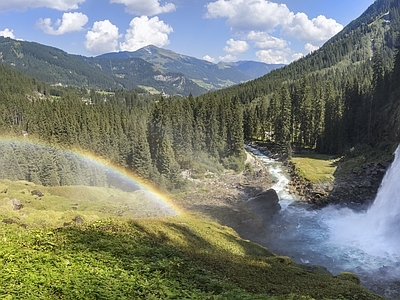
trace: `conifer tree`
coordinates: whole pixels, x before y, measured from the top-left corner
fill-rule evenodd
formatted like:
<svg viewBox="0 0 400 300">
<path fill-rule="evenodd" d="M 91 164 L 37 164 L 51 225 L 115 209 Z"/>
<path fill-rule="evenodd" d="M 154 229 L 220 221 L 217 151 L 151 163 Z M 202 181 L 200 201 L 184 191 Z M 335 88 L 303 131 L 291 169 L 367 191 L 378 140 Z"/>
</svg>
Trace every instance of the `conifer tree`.
<svg viewBox="0 0 400 300">
<path fill-rule="evenodd" d="M 286 153 L 289 157 L 291 153 L 287 153 L 291 147 L 291 98 L 287 86 L 283 85 L 278 95 L 280 107 L 279 108 L 279 114 L 276 119 L 275 124 L 275 141 L 277 145 L 281 148 L 283 153 Z"/>
</svg>

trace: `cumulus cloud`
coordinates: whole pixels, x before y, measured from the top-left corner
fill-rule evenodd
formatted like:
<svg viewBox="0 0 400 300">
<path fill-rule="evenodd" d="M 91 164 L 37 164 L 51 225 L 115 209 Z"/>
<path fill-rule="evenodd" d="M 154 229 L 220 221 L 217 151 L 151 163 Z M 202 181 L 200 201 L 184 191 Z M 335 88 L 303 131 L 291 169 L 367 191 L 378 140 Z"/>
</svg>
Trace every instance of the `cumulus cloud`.
<svg viewBox="0 0 400 300">
<path fill-rule="evenodd" d="M 287 63 L 298 58 L 303 54 L 294 54 L 290 48 L 290 44 L 285 38 L 294 39 L 302 42 L 307 43 L 306 50 L 309 51 L 320 45 L 334 35 L 343 29 L 343 26 L 334 20 L 321 15 L 315 18 L 311 19 L 304 13 L 294 13 L 284 4 L 280 4 L 265 0 L 217 0 L 209 3 L 205 6 L 207 11 L 205 15 L 206 18 L 226 18 L 226 23 L 230 28 L 233 34 L 240 35 L 243 42 L 251 42 L 255 48 L 260 49 L 256 54 L 260 60 L 269 63 Z M 281 34 L 284 38 L 277 38 L 273 36 L 274 33 Z M 231 48 L 227 46 L 225 51 Z"/>
<path fill-rule="evenodd" d="M 258 31 L 250 31 L 247 35 L 247 40 L 254 42 L 255 47 L 261 49 L 282 49 L 288 46 L 290 44 L 285 40 L 280 38 L 274 37 L 264 32 Z"/>
<path fill-rule="evenodd" d="M 296 38 L 301 41 L 321 42 L 325 41 L 343 29 L 343 26 L 335 21 L 334 19 L 329 19 L 322 15 L 320 15 L 316 18 L 310 20 L 306 14 L 302 13 L 292 14 L 291 17 L 282 29 L 282 33 Z"/>
<path fill-rule="evenodd" d="M 163 5 L 160 4 L 159 0 L 110 0 L 110 3 L 114 3 L 121 4 L 125 5 L 125 10 L 131 14 L 140 15 L 150 16 L 162 13 L 166 13 L 174 11 L 176 8 L 173 3 L 166 3 Z"/>
<path fill-rule="evenodd" d="M 85 47 L 87 50 L 94 54 L 99 54 L 109 52 L 113 52 L 117 51 L 118 43 L 118 39 L 120 38 L 119 31 L 118 27 L 113 24 L 108 20 L 101 21 L 95 22 L 91 30 L 87 32 L 86 36 Z"/>
<path fill-rule="evenodd" d="M 261 50 L 256 52 L 256 55 L 260 61 L 264 62 L 268 64 L 287 64 L 291 61 L 289 61 L 289 57 L 292 55 L 291 50 L 287 48 L 288 49 L 276 50 L 271 49 L 265 50 Z"/>
<path fill-rule="evenodd" d="M 215 62 L 215 58 L 212 57 L 208 55 L 206 55 L 202 58 L 205 60 L 209 62 L 214 63 Z"/>
<path fill-rule="evenodd" d="M 53 24 L 50 18 L 40 19 L 37 21 L 36 26 L 44 31 L 45 33 L 53 35 L 61 35 L 69 32 L 80 31 L 84 29 L 83 26 L 88 22 L 88 18 L 85 14 L 78 12 L 72 13 L 64 13 L 61 20 L 59 19 Z"/>
<path fill-rule="evenodd" d="M 320 48 L 318 47 L 320 46 L 316 46 L 310 43 L 306 43 L 305 47 L 305 51 L 306 49 L 307 53 L 310 53 Z"/>
<path fill-rule="evenodd" d="M 11 31 L 9 28 L 5 28 L 4 30 L 0 31 L 0 36 L 7 37 L 14 39 L 15 39 L 15 36 L 12 29 Z"/>
<path fill-rule="evenodd" d="M 248 51 L 249 50 L 249 46 L 247 42 L 245 41 L 238 40 L 236 41 L 232 39 L 230 39 L 226 42 L 227 46 L 225 46 L 223 50 L 228 53 L 233 55 L 242 54 Z"/>
<path fill-rule="evenodd" d="M 228 54 L 224 56 L 220 56 L 219 59 L 220 61 L 225 62 L 232 62 L 237 60 L 237 57 L 231 54 Z"/>
<path fill-rule="evenodd" d="M 169 34 L 173 32 L 173 28 L 167 24 L 166 24 L 157 17 L 149 18 L 145 16 L 133 18 L 130 23 L 130 27 L 127 31 L 125 37 L 125 41 L 119 45 L 122 51 L 134 51 L 148 45 L 152 45 L 160 47 L 164 46 L 169 44 Z"/>
<path fill-rule="evenodd" d="M 279 4 L 264 0 L 260 0 L 256 1 L 252 0 L 220 0 L 206 4 L 207 11 L 206 18 L 227 18 L 227 25 L 236 30 L 260 30 L 269 32 L 274 30 L 274 28 L 281 24 L 283 19 L 287 17 L 290 13 L 288 7 L 284 4 Z"/>
<path fill-rule="evenodd" d="M 62 11 L 65 11 L 73 9 L 78 9 L 80 4 L 85 2 L 87 0 L 16 0 L 8 1 L 2 0 L 0 3 L 0 11 L 11 11 L 9 10 L 24 11 L 30 8 L 34 8 L 45 7 Z"/>
<path fill-rule="evenodd" d="M 292 55 L 292 61 L 295 61 L 305 56 L 301 53 L 295 53 L 293 54 Z"/>
</svg>

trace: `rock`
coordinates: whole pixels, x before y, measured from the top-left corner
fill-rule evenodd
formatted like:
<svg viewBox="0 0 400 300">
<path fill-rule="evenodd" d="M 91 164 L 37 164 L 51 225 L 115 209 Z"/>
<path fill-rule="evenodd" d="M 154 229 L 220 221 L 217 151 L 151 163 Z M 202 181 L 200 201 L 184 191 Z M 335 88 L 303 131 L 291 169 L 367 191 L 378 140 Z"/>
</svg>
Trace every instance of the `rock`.
<svg viewBox="0 0 400 300">
<path fill-rule="evenodd" d="M 75 216 L 72 220 L 74 221 L 76 225 L 78 225 L 83 224 L 84 220 L 83 221 L 82 217 L 78 216 Z"/>
<path fill-rule="evenodd" d="M 7 219 L 3 219 L 2 222 L 6 224 L 12 224 L 16 222 L 11 218 L 5 218 Z"/>
<path fill-rule="evenodd" d="M 39 198 L 44 196 L 44 195 L 41 191 L 37 190 L 32 190 L 31 193 L 33 195 L 35 195 L 39 197 Z"/>
<path fill-rule="evenodd" d="M 19 210 L 23 208 L 23 204 L 18 200 L 16 198 L 12 198 L 11 201 L 12 205 L 14 210 Z"/>
<path fill-rule="evenodd" d="M 269 221 L 275 213 L 279 212 L 281 208 L 279 201 L 279 197 L 274 189 L 270 189 L 260 193 L 246 202 L 246 207 L 259 217 L 264 221 Z"/>
</svg>

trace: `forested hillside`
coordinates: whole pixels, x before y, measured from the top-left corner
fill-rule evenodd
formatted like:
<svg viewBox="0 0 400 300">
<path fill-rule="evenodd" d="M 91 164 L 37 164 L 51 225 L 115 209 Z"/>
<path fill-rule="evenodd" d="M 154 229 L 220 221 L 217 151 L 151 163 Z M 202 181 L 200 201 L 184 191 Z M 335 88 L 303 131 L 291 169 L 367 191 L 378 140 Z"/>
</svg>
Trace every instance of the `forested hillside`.
<svg viewBox="0 0 400 300">
<path fill-rule="evenodd" d="M 197 95 L 206 92 L 206 89 L 202 88 L 181 73 L 172 73 L 167 70 L 164 72 L 158 69 L 152 64 L 140 58 L 118 59 L 114 60 L 103 58 L 86 57 L 78 55 L 71 55 L 59 49 L 32 42 L 18 41 L 8 38 L 0 37 L 0 61 L 1 63 L 38 80 L 51 84 L 80 87 L 112 90 L 117 88 L 145 90 L 151 88 L 169 94 L 189 95 L 190 93 Z"/>
<path fill-rule="evenodd" d="M 374 147 L 382 144 L 399 141 L 400 116 L 400 58 L 399 51 L 395 49 L 400 27 L 400 2 L 392 0 L 378 0 L 361 16 L 317 51 L 292 64 L 253 81 L 220 91 L 208 93 L 198 97 L 164 97 L 139 94 L 135 91 L 115 89 L 106 93 L 92 89 L 54 87 L 26 77 L 5 67 L 0 67 L 0 128 L 3 134 L 18 136 L 23 132 L 27 133 L 29 138 L 66 147 L 76 147 L 90 151 L 136 173 L 142 177 L 170 190 L 185 188 L 185 182 L 180 175 L 183 170 L 191 170 L 194 176 L 208 170 L 217 171 L 223 167 L 240 171 L 244 166 L 244 153 L 243 144 L 245 139 L 270 139 L 278 145 L 281 151 L 290 156 L 292 150 L 311 149 L 327 153 L 344 153 L 351 148 L 360 145 Z M 53 171 L 51 182 L 58 184 L 65 182 L 57 168 L 46 166 Z M 31 178 L 28 172 L 23 170 L 14 174 L 15 179 Z M 46 184 L 49 180 L 39 176 L 34 180 Z M 58 155 L 53 155 L 54 167 Z"/>
<path fill-rule="evenodd" d="M 102 93 L 92 90 L 50 87 L 0 65 L 0 106 L 1 110 L 0 127 L 2 134 L 20 138 L 25 133 L 25 139 L 36 139 L 49 144 L 54 144 L 64 147 L 80 148 L 107 159 L 134 172 L 143 178 L 167 189 L 184 188 L 184 182 L 180 175 L 181 169 L 194 169 L 194 173 L 221 169 L 223 166 L 241 171 L 244 163 L 242 109 L 240 103 L 224 99 L 209 98 L 197 99 L 191 96 L 186 98 L 169 98 L 140 96 L 134 91 L 119 90 L 112 93 Z M 67 164 L 60 166 L 61 161 L 67 161 L 55 151 L 41 155 L 47 149 L 37 149 L 38 153 L 30 153 L 30 149 L 20 149 L 15 145 L 2 146 L 6 168 L 11 179 L 24 179 L 47 185 L 61 185 L 75 184 L 70 180 L 66 180 L 65 171 L 71 167 Z"/>
<path fill-rule="evenodd" d="M 297 149 L 308 148 L 328 153 L 341 153 L 358 144 L 376 145 L 385 140 L 394 140 L 398 138 L 398 119 L 394 112 L 398 110 L 398 60 L 393 68 L 400 27 L 400 2 L 396 0 L 378 0 L 366 10 L 364 14 L 351 23 L 318 50 L 299 60 L 281 69 L 276 70 L 261 78 L 224 90 L 215 92 L 217 98 L 224 97 L 231 99 L 240 99 L 244 106 L 244 121 L 245 139 L 270 137 L 286 152 L 290 153 L 292 147 Z"/>
</svg>

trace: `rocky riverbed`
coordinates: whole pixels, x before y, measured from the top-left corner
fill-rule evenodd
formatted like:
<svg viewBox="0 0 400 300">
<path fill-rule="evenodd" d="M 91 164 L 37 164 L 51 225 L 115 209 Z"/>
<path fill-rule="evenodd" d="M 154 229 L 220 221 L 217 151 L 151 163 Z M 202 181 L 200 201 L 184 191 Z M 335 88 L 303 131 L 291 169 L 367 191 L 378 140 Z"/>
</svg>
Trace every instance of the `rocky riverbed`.
<svg viewBox="0 0 400 300">
<path fill-rule="evenodd" d="M 273 186 L 274 182 L 266 167 L 253 155 L 248 154 L 247 163 L 251 168 L 240 174 L 229 172 L 219 175 L 210 173 L 202 179 L 193 179 L 193 190 L 178 198 L 179 205 L 188 211 L 195 213 L 233 228 L 244 237 L 256 240 L 260 232 L 264 230 L 263 222 L 266 220 L 245 204 L 248 199 L 268 190 Z M 284 161 L 282 162 L 290 176 L 289 190 L 296 198 L 317 208 L 323 207 L 329 204 L 342 204 L 346 205 L 361 204 L 368 204 L 374 199 L 383 177 L 391 161 L 386 161 L 379 163 L 365 163 L 355 170 L 331 183 L 311 183 L 298 176 L 292 163 Z M 278 155 L 272 153 L 266 148 L 252 145 L 268 156 L 279 159 Z"/>
</svg>

